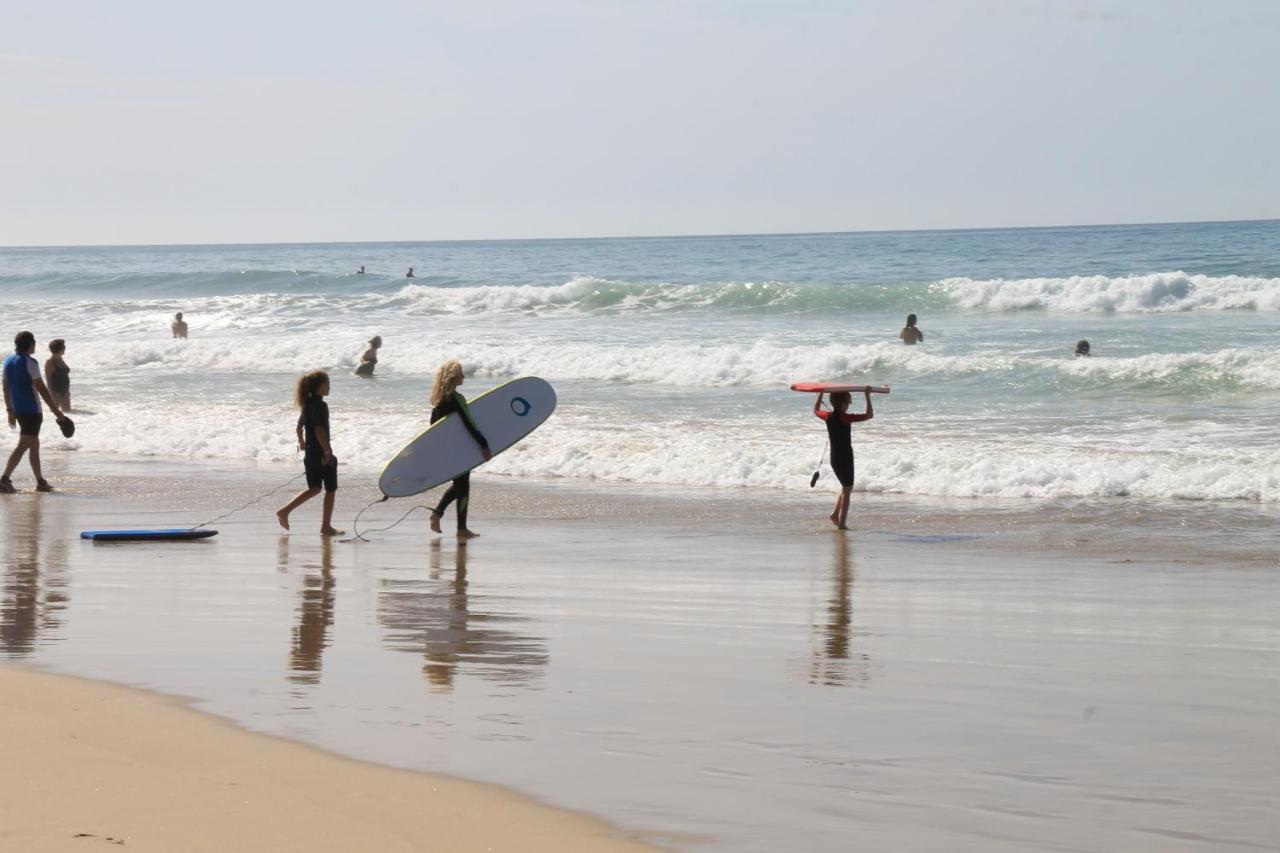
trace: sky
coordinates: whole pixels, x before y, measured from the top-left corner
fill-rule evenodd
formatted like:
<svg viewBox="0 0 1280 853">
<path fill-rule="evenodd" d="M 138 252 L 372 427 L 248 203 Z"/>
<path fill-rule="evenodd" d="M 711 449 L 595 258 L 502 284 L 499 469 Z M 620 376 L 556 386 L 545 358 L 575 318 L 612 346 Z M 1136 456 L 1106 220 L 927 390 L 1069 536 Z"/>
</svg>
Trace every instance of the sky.
<svg viewBox="0 0 1280 853">
<path fill-rule="evenodd" d="M 1262 0 L 1088 2 L 1084 0 L 535 0 L 480 2 L 270 0 L 176 3 L 170 0 L 0 0 L 0 245 L 406 240 L 796 232 L 1280 218 L 1280 62 L 1280 3 Z"/>
</svg>

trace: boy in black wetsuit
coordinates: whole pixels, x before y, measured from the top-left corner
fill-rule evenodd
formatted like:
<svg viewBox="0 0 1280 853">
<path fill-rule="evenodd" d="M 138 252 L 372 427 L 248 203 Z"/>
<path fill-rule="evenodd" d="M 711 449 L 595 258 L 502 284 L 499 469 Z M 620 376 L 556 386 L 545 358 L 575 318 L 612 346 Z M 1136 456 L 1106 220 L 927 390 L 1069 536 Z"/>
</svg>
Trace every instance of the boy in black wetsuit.
<svg viewBox="0 0 1280 853">
<path fill-rule="evenodd" d="M 851 442 L 851 424 L 871 420 L 874 415 L 870 391 L 865 391 L 866 412 L 860 415 L 851 415 L 847 413 L 851 400 L 849 392 L 832 392 L 831 399 L 832 411 L 822 409 L 823 393 L 819 392 L 814 408 L 814 414 L 825 422 L 829 438 L 831 467 L 841 484 L 841 491 L 830 519 L 838 529 L 845 530 L 851 491 L 854 479 L 854 457 Z"/>
<path fill-rule="evenodd" d="M 456 389 L 465 381 L 461 364 L 455 360 L 449 360 L 439 368 L 434 381 L 431 398 L 432 405 L 431 420 L 433 424 L 451 414 L 459 414 L 465 427 L 479 446 L 484 460 L 491 459 L 490 446 L 473 419 L 464 396 Z M 469 502 L 470 471 L 454 479 L 435 509 L 431 510 L 430 529 L 435 533 L 442 533 L 440 522 L 444 512 L 450 504 L 456 501 L 457 537 L 460 543 L 478 535 L 467 527 L 467 517 Z"/>
</svg>

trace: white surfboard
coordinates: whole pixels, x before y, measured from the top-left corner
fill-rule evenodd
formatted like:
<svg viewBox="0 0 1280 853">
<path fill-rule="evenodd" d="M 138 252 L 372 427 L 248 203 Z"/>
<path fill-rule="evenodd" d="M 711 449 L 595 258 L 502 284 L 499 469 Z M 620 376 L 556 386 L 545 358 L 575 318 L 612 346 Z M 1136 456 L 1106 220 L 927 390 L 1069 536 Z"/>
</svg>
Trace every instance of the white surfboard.
<svg viewBox="0 0 1280 853">
<path fill-rule="evenodd" d="M 454 413 L 434 424 L 407 444 L 385 467 L 379 479 L 379 488 L 387 497 L 406 497 L 420 493 L 453 479 L 480 465 L 484 461 L 481 450 L 464 425 L 460 414 Z M 469 408 L 478 428 L 488 442 L 492 455 L 496 456 L 522 439 L 543 423 L 554 412 L 556 395 L 551 385 L 538 377 L 523 377 L 499 386 L 469 401 Z"/>
</svg>

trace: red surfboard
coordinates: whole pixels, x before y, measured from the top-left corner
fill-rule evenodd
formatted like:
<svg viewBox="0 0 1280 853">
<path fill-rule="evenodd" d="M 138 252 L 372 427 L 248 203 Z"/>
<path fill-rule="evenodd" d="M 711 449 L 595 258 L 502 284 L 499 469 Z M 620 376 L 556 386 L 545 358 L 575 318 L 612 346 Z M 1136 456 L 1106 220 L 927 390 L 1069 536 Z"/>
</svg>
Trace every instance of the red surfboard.
<svg viewBox="0 0 1280 853">
<path fill-rule="evenodd" d="M 846 384 L 829 382 L 800 382 L 790 385 L 792 391 L 813 393 L 824 392 L 828 393 L 839 392 L 861 393 L 866 392 L 881 394 L 890 394 L 890 386 L 877 386 Z"/>
</svg>

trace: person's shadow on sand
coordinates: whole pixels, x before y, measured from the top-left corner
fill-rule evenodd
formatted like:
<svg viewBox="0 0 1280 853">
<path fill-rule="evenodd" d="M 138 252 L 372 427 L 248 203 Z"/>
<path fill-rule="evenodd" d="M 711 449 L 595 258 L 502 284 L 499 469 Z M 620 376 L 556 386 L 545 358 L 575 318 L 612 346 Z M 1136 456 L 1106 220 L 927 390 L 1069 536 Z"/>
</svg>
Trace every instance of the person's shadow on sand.
<svg viewBox="0 0 1280 853">
<path fill-rule="evenodd" d="M 289 661 L 290 681 L 299 684 L 319 684 L 323 653 L 329 642 L 329 629 L 334 622 L 335 584 L 332 569 L 333 540 L 329 537 L 321 537 L 320 566 L 310 565 L 300 587 L 297 608 L 297 621 L 293 629 Z M 281 571 L 287 571 L 289 554 L 288 536 L 282 534 L 278 552 Z"/>
<path fill-rule="evenodd" d="M 385 579 L 379 598 L 379 618 L 386 631 L 386 643 L 392 650 L 421 653 L 423 657 L 423 674 L 430 689 L 440 692 L 451 692 L 460 671 L 506 685 L 525 686 L 540 677 L 549 660 L 543 639 L 523 636 L 500 626 L 525 621 L 522 617 L 497 612 L 479 613 L 472 608 L 467 572 L 467 548 L 455 549 L 452 581 L 441 583 L 442 549 L 439 542 L 433 542 L 429 552 L 429 574 L 427 580 Z"/>
<path fill-rule="evenodd" d="M 813 626 L 814 640 L 808 679 L 811 684 L 827 686 L 863 685 L 870 679 L 870 658 L 852 648 L 853 641 L 862 634 L 852 627 L 852 595 L 855 576 L 849 537 L 842 535 L 835 536 L 832 592 L 826 608 L 826 620 Z"/>
</svg>

